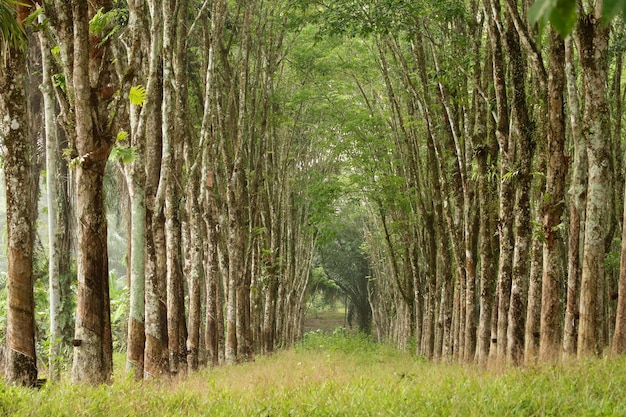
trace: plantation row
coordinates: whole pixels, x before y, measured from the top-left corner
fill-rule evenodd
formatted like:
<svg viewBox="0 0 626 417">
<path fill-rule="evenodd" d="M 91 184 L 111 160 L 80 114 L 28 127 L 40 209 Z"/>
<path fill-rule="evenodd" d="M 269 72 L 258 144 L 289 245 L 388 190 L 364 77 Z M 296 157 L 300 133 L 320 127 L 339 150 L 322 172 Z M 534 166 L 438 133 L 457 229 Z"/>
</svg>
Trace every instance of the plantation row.
<svg viewBox="0 0 626 417">
<path fill-rule="evenodd" d="M 444 361 L 520 364 L 598 355 L 610 347 L 614 354 L 626 353 L 626 260 L 622 263 L 624 196 L 622 145 L 624 22 L 620 18 L 626 2 L 566 2 L 514 0 L 339 1 L 322 5 L 312 1 L 83 0 L 0 1 L 3 70 L 0 74 L 0 121 L 6 189 L 7 251 L 5 374 L 8 382 L 35 386 L 40 362 L 46 358 L 51 379 L 60 378 L 60 364 L 71 362 L 72 381 L 96 384 L 111 381 L 114 344 L 125 348 L 127 369 L 139 380 L 186 374 L 206 365 L 241 363 L 292 345 L 302 336 L 304 314 L 318 295 L 331 303 L 343 298 L 348 325 L 424 357 Z M 111 283 L 108 214 L 124 225 L 124 277 Z M 45 221 L 37 211 L 40 178 L 45 178 Z M 43 282 L 49 310 L 46 318 L 36 315 Z M 47 243 L 38 245 L 35 225 L 46 222 Z M 125 286 L 128 298 L 113 297 Z"/>
</svg>

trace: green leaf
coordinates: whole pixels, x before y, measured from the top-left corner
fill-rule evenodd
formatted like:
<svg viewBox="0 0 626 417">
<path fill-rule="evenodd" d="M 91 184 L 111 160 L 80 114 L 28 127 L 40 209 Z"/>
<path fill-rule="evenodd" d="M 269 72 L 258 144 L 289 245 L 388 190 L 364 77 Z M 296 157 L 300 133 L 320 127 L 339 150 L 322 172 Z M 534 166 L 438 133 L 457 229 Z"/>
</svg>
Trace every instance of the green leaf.
<svg viewBox="0 0 626 417">
<path fill-rule="evenodd" d="M 124 131 L 119 131 L 116 137 L 116 142 L 123 141 L 127 139 L 128 137 L 128 132 Z"/>
<path fill-rule="evenodd" d="M 64 74 L 58 73 L 57 74 L 53 74 L 52 79 L 53 85 L 56 87 L 60 88 L 63 92 L 67 92 L 67 87 L 65 78 Z"/>
<path fill-rule="evenodd" d="M 604 0 L 602 14 L 603 23 L 607 24 L 615 17 L 621 14 L 626 21 L 626 0 Z"/>
<path fill-rule="evenodd" d="M 138 85 L 130 88 L 129 95 L 129 100 L 132 105 L 142 106 L 146 99 L 146 95 L 147 95 L 145 87 L 142 85 Z"/>
<path fill-rule="evenodd" d="M 555 8 L 550 12 L 550 21 L 556 31 L 564 37 L 570 34 L 574 28 L 577 22 L 577 5 L 576 0 L 558 0 Z"/>
<path fill-rule="evenodd" d="M 556 31 L 564 37 L 570 34 L 576 25 L 577 19 L 577 4 L 576 0 L 536 0 L 532 5 L 528 13 L 530 24 L 538 23 L 542 24 L 549 20 Z"/>
<path fill-rule="evenodd" d="M 528 14 L 529 20 L 531 24 L 535 24 L 542 21 L 544 22 L 548 20 L 552 11 L 556 6 L 557 0 L 536 0 L 529 9 Z"/>
<path fill-rule="evenodd" d="M 114 146 L 109 156 L 109 160 L 114 161 L 119 161 L 126 164 L 131 163 L 135 160 L 136 153 L 135 152 L 135 147 L 119 146 Z"/>
<path fill-rule="evenodd" d="M 23 26 L 19 24 L 16 18 L 16 9 L 11 5 L 25 5 L 16 1 L 10 0 L 3 1 L 0 1 L 0 57 L 6 52 L 5 48 L 9 46 L 22 50 L 26 50 L 27 46 L 26 33 Z"/>
<path fill-rule="evenodd" d="M 35 24 L 37 21 L 38 17 L 42 14 L 43 14 L 43 8 L 37 8 L 31 13 L 29 15 L 24 21 L 23 23 L 25 27 L 28 27 Z M 38 29 L 38 27 L 35 28 Z"/>
<path fill-rule="evenodd" d="M 101 7 L 96 13 L 89 23 L 89 30 L 90 34 L 96 34 L 101 35 L 108 22 L 107 14 L 103 13 L 103 9 Z"/>
</svg>

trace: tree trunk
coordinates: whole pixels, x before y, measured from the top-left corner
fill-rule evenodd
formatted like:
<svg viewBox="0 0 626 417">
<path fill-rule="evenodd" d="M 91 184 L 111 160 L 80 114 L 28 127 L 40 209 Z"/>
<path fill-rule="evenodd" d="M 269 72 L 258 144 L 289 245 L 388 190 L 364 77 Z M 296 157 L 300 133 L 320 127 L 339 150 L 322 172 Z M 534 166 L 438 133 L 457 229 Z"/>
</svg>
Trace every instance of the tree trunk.
<svg viewBox="0 0 626 417">
<path fill-rule="evenodd" d="M 162 87 L 161 59 L 163 37 L 161 0 L 150 0 L 148 3 L 151 19 L 150 35 L 151 43 L 149 54 L 149 71 L 146 89 L 147 95 L 142 111 L 145 115 L 146 131 L 146 158 L 145 162 L 146 180 L 145 186 L 146 216 L 146 233 L 145 324 L 144 378 L 160 377 L 167 369 L 166 365 L 167 331 L 163 292 L 165 272 L 165 256 L 161 253 L 162 242 L 161 231 L 162 203 L 157 193 L 161 167 L 162 141 L 161 117 Z"/>
<path fill-rule="evenodd" d="M 561 316 L 560 295 L 560 289 L 563 279 L 560 257 L 562 253 L 561 246 L 562 235 L 560 226 L 565 203 L 565 180 L 567 168 L 564 155 L 565 135 L 564 102 L 565 74 L 564 70 L 565 54 L 565 47 L 562 37 L 552 28 L 551 33 L 550 73 L 548 87 L 549 100 L 548 105 L 549 118 L 547 178 L 542 210 L 543 218 L 542 224 L 544 239 L 543 259 L 542 298 L 540 329 L 540 347 L 539 351 L 540 359 L 547 361 L 551 361 L 558 357 L 560 341 L 560 320 Z"/>
<path fill-rule="evenodd" d="M 523 361 L 524 349 L 524 337 L 526 313 L 526 293 L 528 285 L 531 234 L 530 219 L 530 195 L 532 160 L 533 160 L 535 127 L 530 118 L 527 105 L 525 88 L 526 80 L 526 63 L 522 56 L 519 37 L 512 20 L 511 14 L 507 12 L 507 29 L 506 36 L 513 90 L 514 135 L 518 137 L 517 146 L 518 171 L 516 185 L 517 190 L 515 228 L 516 232 L 513 259 L 510 300 L 507 319 L 508 323 L 506 351 L 507 360 L 517 365 Z"/>
<path fill-rule="evenodd" d="M 201 193 L 200 164 L 202 153 L 194 157 L 191 143 L 187 143 L 186 164 L 190 167 L 187 182 L 187 203 L 186 207 L 189 236 L 187 244 L 188 260 L 187 276 L 189 303 L 189 330 L 187 344 L 187 361 L 190 372 L 198 370 L 202 322 L 201 318 L 202 308 L 202 286 L 204 279 L 204 264 L 203 266 L 205 236 L 199 199 Z"/>
<path fill-rule="evenodd" d="M 179 37 L 184 35 L 180 32 L 185 28 L 179 27 L 178 17 L 181 10 L 187 10 L 182 3 L 171 4 L 163 1 L 163 89 L 162 114 L 162 128 L 163 146 L 161 175 L 158 194 L 163 195 L 164 201 L 166 252 L 167 323 L 170 372 L 174 374 L 187 369 L 180 364 L 186 361 L 186 351 L 185 347 L 186 335 L 181 245 L 182 235 L 179 208 L 180 192 L 179 185 L 182 172 L 182 127 L 178 121 L 182 109 L 179 102 L 180 89 L 186 87 L 180 83 L 181 73 L 185 71 L 186 58 L 180 56 L 183 52 L 180 47 Z"/>
<path fill-rule="evenodd" d="M 491 338 L 491 322 L 493 305 L 495 293 L 495 266 L 493 250 L 494 230 L 492 218 L 493 211 L 491 201 L 495 193 L 490 189 L 488 175 L 488 168 L 487 164 L 489 155 L 488 147 L 484 146 L 477 154 L 479 179 L 479 196 L 480 224 L 479 228 L 480 240 L 480 295 L 479 299 L 480 309 L 477 338 L 476 358 L 479 364 L 484 364 L 488 361 Z"/>
<path fill-rule="evenodd" d="M 0 79 L 0 112 L 3 116 L 0 123 L 4 149 L 4 160 L 3 164 L 6 187 L 6 208 L 8 235 L 7 321 L 5 355 L 5 375 L 7 382 L 20 385 L 33 386 L 37 380 L 37 370 L 35 344 L 35 306 L 33 290 L 33 241 L 34 237 L 33 222 L 33 214 L 34 208 L 31 199 L 31 182 L 32 147 L 28 132 L 29 122 L 26 89 L 26 52 L 9 46 L 9 58 L 5 57 L 5 61 Z"/>
<path fill-rule="evenodd" d="M 589 172 L 582 270 L 580 300 L 580 324 L 578 338 L 578 356 L 582 357 L 599 353 L 598 336 L 598 288 L 604 277 L 605 240 L 607 236 L 611 177 L 610 166 L 610 154 L 609 109 L 607 96 L 608 52 L 609 27 L 603 24 L 600 18 L 592 15 L 583 15 L 579 20 L 577 39 L 580 56 L 585 102 L 582 125 L 582 133 L 587 145 L 588 165 Z"/>
<path fill-rule="evenodd" d="M 528 299 L 526 317 L 524 355 L 524 360 L 526 364 L 531 364 L 535 362 L 539 353 L 541 313 L 543 264 L 543 242 L 539 239 L 534 239 L 532 243 L 531 254 L 530 281 L 529 280 Z"/>
<path fill-rule="evenodd" d="M 219 347 L 220 345 L 220 337 L 223 337 L 223 324 L 220 330 L 219 321 L 222 317 L 219 313 L 223 308 L 219 294 L 221 287 L 221 278 L 218 266 L 218 243 L 217 228 L 213 219 L 211 219 L 211 214 L 207 213 L 205 217 L 207 232 L 207 248 L 206 271 L 205 283 L 206 287 L 206 329 L 205 342 L 210 364 L 214 366 L 219 365 L 220 359 Z"/>
<path fill-rule="evenodd" d="M 129 234 L 128 274 L 129 280 L 129 310 L 127 340 L 127 360 L 126 364 L 127 372 L 133 371 L 137 380 L 144 378 L 145 336 L 145 297 L 146 257 L 146 194 L 145 189 L 146 177 L 145 162 L 146 158 L 145 141 L 146 112 L 142 112 L 143 102 L 141 107 L 130 103 L 129 117 L 130 137 L 130 145 L 134 147 L 135 157 L 131 164 L 124 164 L 124 174 L 129 193 L 130 204 L 131 208 Z M 129 14 L 129 36 L 127 52 L 128 66 L 134 69 L 132 80 L 128 80 L 134 85 L 139 82 L 144 52 L 150 51 L 150 45 L 141 42 L 141 37 L 145 27 L 143 15 L 145 4 L 144 0 L 132 0 L 128 2 Z M 147 108 L 154 109 L 153 105 Z"/>
<path fill-rule="evenodd" d="M 499 227 L 499 257 L 497 296 L 498 305 L 497 310 L 497 336 L 492 338 L 492 344 L 495 349 L 495 354 L 499 360 L 504 359 L 506 351 L 506 339 L 508 323 L 508 310 L 510 303 L 510 297 L 514 250 L 513 214 L 515 192 L 510 174 L 513 167 L 513 157 L 515 148 L 509 133 L 509 114 L 502 43 L 503 36 L 497 28 L 501 25 L 499 13 L 500 7 L 494 0 L 484 0 L 487 12 L 488 30 L 491 43 L 496 101 L 497 105 L 496 114 L 496 136 L 499 146 L 501 159 L 500 164 Z"/>
<path fill-rule="evenodd" d="M 143 151 L 138 151 L 138 158 L 141 158 L 141 162 L 135 160 L 129 174 L 128 183 L 131 202 L 131 235 L 132 249 L 130 262 L 131 266 L 130 287 L 130 307 L 128 323 L 127 350 L 127 371 L 134 370 L 135 379 L 142 379 L 144 374 L 145 324 L 145 286 L 146 264 L 146 222 L 145 191 L 144 185 L 145 179 L 144 155 Z"/>
<path fill-rule="evenodd" d="M 63 339 L 63 330 L 61 323 L 63 312 L 61 277 L 63 233 L 63 225 L 60 216 L 65 215 L 62 195 L 59 191 L 60 185 L 60 149 L 58 141 L 58 131 L 56 123 L 56 109 L 52 79 L 52 57 L 45 32 L 39 31 L 40 48 L 42 57 L 42 82 L 40 88 L 42 92 L 44 105 L 46 152 L 46 177 L 48 217 L 48 240 L 49 250 L 48 254 L 49 300 L 50 329 L 49 376 L 51 380 L 58 380 L 60 376 L 58 362 L 61 357 L 61 350 Z M 44 17 L 40 17 L 41 22 Z"/>
<path fill-rule="evenodd" d="M 578 94 L 576 86 L 577 80 L 574 67 L 573 48 L 572 39 L 567 38 L 565 47 L 566 71 L 568 103 L 574 152 L 572 160 L 572 178 L 570 187 L 568 192 L 570 197 L 569 214 L 568 271 L 563 342 L 563 352 L 566 357 L 576 355 L 577 347 L 579 316 L 579 292 L 581 272 L 581 250 L 584 239 L 584 231 L 587 187 L 587 152 L 585 140 L 580 130 Z"/>
<path fill-rule="evenodd" d="M 100 383 L 109 381 L 112 371 L 112 342 L 111 337 L 108 268 L 107 241 L 107 226 L 104 205 L 103 183 L 105 167 L 112 145 L 112 138 L 99 135 L 92 116 L 93 108 L 90 82 L 89 31 L 88 5 L 81 1 L 76 0 L 72 3 L 74 27 L 74 57 L 73 84 L 75 104 L 76 135 L 77 141 L 76 146 L 79 157 L 75 167 L 76 180 L 78 230 L 78 246 L 79 250 L 77 260 L 78 286 L 77 308 L 72 379 L 77 382 Z"/>
<path fill-rule="evenodd" d="M 616 321 L 611 348 L 614 355 L 622 355 L 626 354 L 626 227 L 623 226 L 622 235 L 621 260 L 618 293 L 617 311 L 616 316 Z M 624 204 L 624 218 L 626 221 L 626 204 Z"/>
</svg>

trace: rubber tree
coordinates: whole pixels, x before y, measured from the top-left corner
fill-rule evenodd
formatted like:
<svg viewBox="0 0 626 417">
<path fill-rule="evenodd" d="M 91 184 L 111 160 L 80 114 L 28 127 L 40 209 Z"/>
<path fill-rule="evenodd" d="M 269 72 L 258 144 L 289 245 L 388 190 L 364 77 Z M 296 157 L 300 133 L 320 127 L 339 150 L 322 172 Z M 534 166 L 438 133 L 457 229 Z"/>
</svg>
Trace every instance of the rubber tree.
<svg viewBox="0 0 626 417">
<path fill-rule="evenodd" d="M 37 365 L 35 343 L 35 304 L 33 290 L 33 251 L 34 231 L 32 219 L 35 208 L 31 198 L 32 180 L 31 172 L 32 158 L 32 145 L 29 139 L 29 120 L 26 83 L 27 65 L 27 44 L 22 24 L 26 13 L 23 6 L 17 6 L 4 2 L 0 2 L 0 12 L 3 27 L 1 28 L 2 72 L 0 76 L 0 136 L 2 140 L 4 161 L 3 165 L 6 187 L 6 195 L 8 238 L 7 321 L 5 358 L 5 375 L 7 382 L 22 385 L 33 386 L 37 381 Z"/>
</svg>

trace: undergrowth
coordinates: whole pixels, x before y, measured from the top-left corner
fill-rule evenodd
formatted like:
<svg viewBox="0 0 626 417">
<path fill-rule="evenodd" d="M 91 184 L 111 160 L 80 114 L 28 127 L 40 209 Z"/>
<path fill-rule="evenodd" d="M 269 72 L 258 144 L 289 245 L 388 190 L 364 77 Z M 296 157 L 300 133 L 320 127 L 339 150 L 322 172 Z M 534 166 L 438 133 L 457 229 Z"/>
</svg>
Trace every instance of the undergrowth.
<svg viewBox="0 0 626 417">
<path fill-rule="evenodd" d="M 348 334 L 341 330 L 330 336 L 319 333 L 308 333 L 295 349 L 257 358 L 251 363 L 203 370 L 179 381 L 146 381 L 137 383 L 118 369 L 113 385 L 94 387 L 72 385 L 66 381 L 46 385 L 39 391 L 0 385 L 0 415 L 13 416 L 346 416 L 613 416 L 626 415 L 624 388 L 626 384 L 626 358 L 596 359 L 574 364 L 558 366 L 543 366 L 487 370 L 473 366 L 433 364 L 387 346 L 374 343 L 368 337 Z"/>
</svg>

